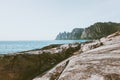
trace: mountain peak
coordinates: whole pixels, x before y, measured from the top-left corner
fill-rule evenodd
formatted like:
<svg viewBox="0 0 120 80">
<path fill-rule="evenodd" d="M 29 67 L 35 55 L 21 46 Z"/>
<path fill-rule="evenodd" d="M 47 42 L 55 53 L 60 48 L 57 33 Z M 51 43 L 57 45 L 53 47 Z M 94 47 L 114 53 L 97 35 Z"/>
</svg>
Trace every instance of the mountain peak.
<svg viewBox="0 0 120 80">
<path fill-rule="evenodd" d="M 94 24 L 84 29 L 85 28 L 75 28 L 71 31 L 73 32 L 68 33 L 64 33 L 64 32 L 60 34 L 57 35 L 56 40 L 67 40 L 65 39 L 69 40 L 73 40 L 84 39 L 100 39 L 102 37 L 108 36 L 109 35 L 119 30 L 120 30 L 120 23 L 110 22 L 98 22 Z"/>
</svg>

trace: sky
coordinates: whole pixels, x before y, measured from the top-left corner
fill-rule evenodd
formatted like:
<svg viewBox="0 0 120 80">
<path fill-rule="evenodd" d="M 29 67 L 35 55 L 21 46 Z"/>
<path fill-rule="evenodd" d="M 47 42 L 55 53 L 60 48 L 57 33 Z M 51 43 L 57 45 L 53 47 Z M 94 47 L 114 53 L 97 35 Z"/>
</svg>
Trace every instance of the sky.
<svg viewBox="0 0 120 80">
<path fill-rule="evenodd" d="M 120 22 L 120 9 L 119 11 L 120 5 L 120 0 L 0 0 L 0 39 L 1 41 L 6 40 L 54 40 L 56 36 L 59 32 L 70 31 L 74 28 L 84 28 L 89 26 L 95 23 L 96 22 L 106 22 L 110 21 L 115 22 Z"/>
</svg>

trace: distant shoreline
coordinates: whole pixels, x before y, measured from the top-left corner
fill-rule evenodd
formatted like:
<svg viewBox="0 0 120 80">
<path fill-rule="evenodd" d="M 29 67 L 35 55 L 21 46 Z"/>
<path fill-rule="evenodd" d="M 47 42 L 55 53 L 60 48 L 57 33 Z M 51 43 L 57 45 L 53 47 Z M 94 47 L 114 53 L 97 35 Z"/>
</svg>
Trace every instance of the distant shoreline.
<svg viewBox="0 0 120 80">
<path fill-rule="evenodd" d="M 46 40 L 44 41 L 0 41 L 0 45 L 1 51 L 0 49 L 0 54 L 8 54 L 17 53 L 24 52 L 32 50 L 40 49 L 46 46 L 53 44 L 66 44 L 78 42 L 85 42 L 89 40 Z"/>
</svg>

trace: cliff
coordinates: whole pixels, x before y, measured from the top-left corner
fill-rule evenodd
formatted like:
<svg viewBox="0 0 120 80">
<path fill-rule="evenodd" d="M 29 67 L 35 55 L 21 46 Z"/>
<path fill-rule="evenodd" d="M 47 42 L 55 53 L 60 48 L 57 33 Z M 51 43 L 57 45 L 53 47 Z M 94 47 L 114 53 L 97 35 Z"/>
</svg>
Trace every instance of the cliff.
<svg viewBox="0 0 120 80">
<path fill-rule="evenodd" d="M 75 40 L 73 39 L 77 40 L 75 39 L 81 39 L 82 32 L 85 30 L 82 28 L 76 28 L 71 31 L 73 32 L 67 32 L 59 33 L 56 38 L 56 40 Z"/>
<path fill-rule="evenodd" d="M 80 28 L 76 28 L 72 30 L 74 31 L 70 32 L 59 33 L 58 36 L 57 34 L 56 40 L 69 40 L 67 39 L 71 40 L 86 39 L 99 39 L 103 37 L 107 36 L 119 30 L 120 30 L 120 23 L 107 22 L 101 23 L 103 22 L 98 22 L 84 29 Z"/>
<path fill-rule="evenodd" d="M 103 37 L 107 36 L 119 30 L 120 30 L 120 24 L 118 23 L 113 23 L 111 22 L 105 23 L 97 22 L 99 23 L 94 23 L 96 24 L 89 26 L 91 27 L 85 28 L 85 29 L 82 34 L 81 37 L 83 39 L 99 39 Z"/>
<path fill-rule="evenodd" d="M 106 37 L 102 38 L 99 40 L 91 42 L 81 43 L 79 51 L 75 52 L 74 55 L 67 59 L 63 61 L 47 72 L 42 76 L 39 76 L 33 79 L 34 80 L 120 80 L 120 32 L 117 32 L 113 34 Z"/>
</svg>

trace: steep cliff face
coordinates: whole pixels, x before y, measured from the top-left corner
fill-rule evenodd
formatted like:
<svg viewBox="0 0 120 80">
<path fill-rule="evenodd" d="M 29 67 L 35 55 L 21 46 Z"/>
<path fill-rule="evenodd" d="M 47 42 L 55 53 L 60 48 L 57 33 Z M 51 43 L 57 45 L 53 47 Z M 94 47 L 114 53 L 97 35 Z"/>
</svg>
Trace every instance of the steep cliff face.
<svg viewBox="0 0 120 80">
<path fill-rule="evenodd" d="M 97 22 L 99 23 L 96 23 L 87 28 L 83 29 L 79 28 L 72 29 L 74 30 L 70 33 L 69 32 L 67 33 L 68 32 L 60 33 L 58 34 L 56 38 L 56 40 L 67 40 L 68 39 L 72 40 L 75 39 L 73 40 L 82 39 L 99 39 L 103 37 L 107 36 L 119 30 L 120 30 L 120 23 L 107 22 L 103 23 L 101 22 Z"/>
<path fill-rule="evenodd" d="M 84 30 L 83 28 L 76 28 L 71 31 L 73 32 L 67 32 L 59 33 L 56 38 L 56 40 L 74 40 L 82 38 L 81 37 L 81 35 Z"/>
<path fill-rule="evenodd" d="M 74 53 L 78 53 L 77 54 L 67 59 L 60 63 L 52 69 L 42 76 L 39 76 L 33 79 L 34 80 L 120 80 L 120 32 L 117 32 L 113 34 L 99 40 L 91 42 L 83 43 L 82 42 L 81 47 L 79 51 L 78 51 Z"/>
<path fill-rule="evenodd" d="M 94 23 L 96 24 L 92 25 L 84 30 L 81 36 L 82 39 L 101 39 L 99 38 L 107 36 L 119 30 L 120 28 L 120 24 L 116 23 L 108 22 L 109 23 L 104 23 L 98 22 L 100 23 Z"/>
</svg>

